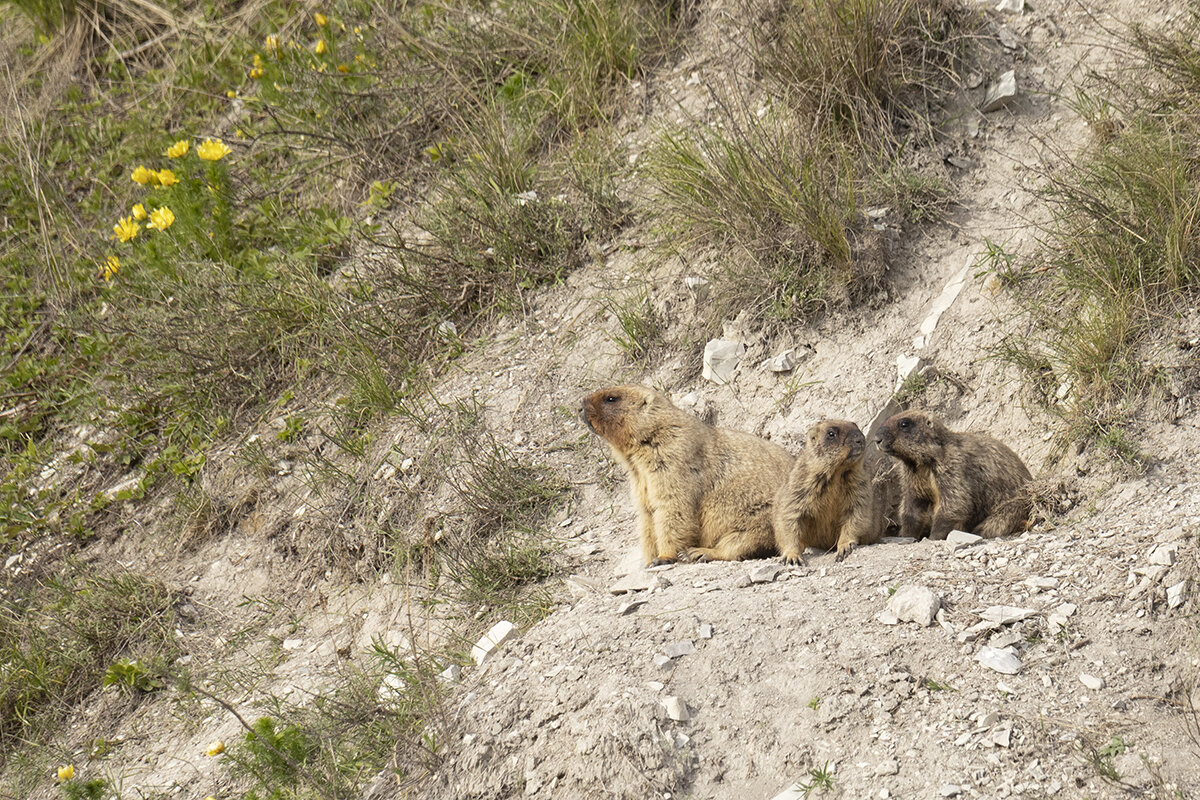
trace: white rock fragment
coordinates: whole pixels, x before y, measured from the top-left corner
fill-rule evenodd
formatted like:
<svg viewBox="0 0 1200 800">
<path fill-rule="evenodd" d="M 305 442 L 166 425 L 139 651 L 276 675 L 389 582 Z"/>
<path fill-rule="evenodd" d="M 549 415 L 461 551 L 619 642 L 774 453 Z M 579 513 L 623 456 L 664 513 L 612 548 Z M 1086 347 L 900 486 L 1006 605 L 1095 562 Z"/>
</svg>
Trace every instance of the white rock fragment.
<svg viewBox="0 0 1200 800">
<path fill-rule="evenodd" d="M 746 346 L 741 342 L 719 339 L 713 339 L 707 343 L 704 350 L 702 375 L 704 379 L 720 384 L 728 383 L 732 378 L 746 350 Z"/>
<path fill-rule="evenodd" d="M 1070 603 L 1063 603 L 1057 607 L 1057 613 L 1065 617 L 1070 617 L 1077 611 L 1077 605 Z"/>
<path fill-rule="evenodd" d="M 673 666 L 673 661 L 669 656 L 662 654 L 656 654 L 652 660 L 655 666 L 664 669 Z"/>
<path fill-rule="evenodd" d="M 1086 673 L 1081 673 L 1079 676 L 1080 681 L 1090 690 L 1097 691 L 1105 687 L 1105 683 L 1103 679 Z"/>
<path fill-rule="evenodd" d="M 947 536 L 945 541 L 955 550 L 975 544 L 983 540 L 983 537 L 968 532 L 957 530 L 952 530 Z"/>
<path fill-rule="evenodd" d="M 775 581 L 778 576 L 783 569 L 783 565 L 777 562 L 762 564 L 752 569 L 748 574 L 749 580 L 753 583 L 767 583 Z"/>
<path fill-rule="evenodd" d="M 880 776 L 885 776 L 896 775 L 899 770 L 898 762 L 894 759 L 888 759 L 877 765 L 875 769 L 875 775 Z"/>
<path fill-rule="evenodd" d="M 1010 651 L 985 646 L 975 655 L 975 660 L 988 668 L 1003 674 L 1016 674 L 1020 672 L 1023 666 L 1019 658 Z"/>
<path fill-rule="evenodd" d="M 953 784 L 945 784 L 939 788 L 939 794 L 943 797 L 954 797 L 959 795 L 963 792 L 960 786 Z"/>
<path fill-rule="evenodd" d="M 618 614 L 621 616 L 625 616 L 630 614 L 641 606 L 646 604 L 648 601 L 644 597 L 623 602 L 618 609 Z"/>
<path fill-rule="evenodd" d="M 1007 722 L 1003 724 L 995 726 L 984 739 L 994 746 L 1008 748 L 1010 747 L 1011 737 L 1013 726 L 1012 722 Z"/>
<path fill-rule="evenodd" d="M 567 589 L 574 597 L 581 598 L 585 597 L 591 594 L 603 591 L 604 586 L 602 582 L 594 578 L 582 575 L 573 574 L 564 580 Z"/>
<path fill-rule="evenodd" d="M 1175 563 L 1177 555 L 1178 545 L 1177 541 L 1172 543 L 1160 545 L 1154 548 L 1149 555 L 1149 562 L 1154 565 L 1171 566 Z"/>
<path fill-rule="evenodd" d="M 765 366 L 769 371 L 777 373 L 784 373 L 791 372 L 796 366 L 799 360 L 794 349 L 789 348 L 765 362 Z"/>
<path fill-rule="evenodd" d="M 986 632 L 997 630 L 1001 627 L 996 623 L 985 620 L 970 627 L 958 634 L 956 638 L 961 643 L 965 643 L 973 641 L 977 639 Z"/>
<path fill-rule="evenodd" d="M 1188 579 L 1185 579 L 1167 588 L 1166 592 L 1168 605 L 1168 608 L 1173 609 L 1177 608 L 1183 604 L 1188 588 Z"/>
<path fill-rule="evenodd" d="M 976 262 L 973 255 L 964 267 L 952 277 L 935 300 L 929 312 L 920 325 L 918 334 L 913 341 L 913 346 L 917 351 L 923 348 L 936 328 L 942 314 L 952 306 L 966 283 L 969 274 Z"/>
<path fill-rule="evenodd" d="M 516 626 L 508 621 L 499 621 L 472 647 L 471 655 L 477 665 L 482 665 L 489 655 L 502 645 L 512 634 L 516 630 Z"/>
<path fill-rule="evenodd" d="M 683 640 L 667 644 L 664 648 L 664 652 L 669 658 L 673 659 L 692 654 L 696 652 L 695 646 L 691 640 Z"/>
<path fill-rule="evenodd" d="M 1001 75 L 997 80 L 989 85 L 986 91 L 984 100 L 980 110 L 985 113 L 997 110 L 1005 105 L 1019 94 L 1014 70 L 1009 70 Z"/>
<path fill-rule="evenodd" d="M 1036 614 L 1036 610 L 1010 606 L 991 606 L 980 613 L 981 619 L 1001 625 L 1005 625 L 1024 620 Z"/>
<path fill-rule="evenodd" d="M 1053 577 L 1031 576 L 1024 581 L 1025 585 L 1036 591 L 1043 591 L 1057 588 L 1059 584 L 1059 580 Z"/>
<path fill-rule="evenodd" d="M 687 721 L 691 719 L 686 703 L 677 696 L 672 695 L 664 697 L 663 702 L 669 718 L 675 721 Z"/>
<path fill-rule="evenodd" d="M 461 667 L 457 664 L 453 664 L 448 667 L 439 673 L 439 679 L 445 682 L 457 682 L 461 676 Z"/>
<path fill-rule="evenodd" d="M 1020 14 L 1024 11 L 1025 5 L 1025 0 L 1001 0 L 996 9 L 997 11 L 1014 14 Z"/>
<path fill-rule="evenodd" d="M 875 615 L 875 619 L 882 624 L 891 626 L 899 624 L 900 620 L 895 614 L 888 610 L 885 609 L 880 611 Z"/>
<path fill-rule="evenodd" d="M 706 297 L 708 293 L 710 285 L 709 281 L 703 277 L 699 276 L 686 276 L 684 280 L 685 286 L 699 299 Z"/>
<path fill-rule="evenodd" d="M 609 592 L 614 595 L 632 592 L 645 591 L 662 587 L 664 579 L 655 574 L 642 570 L 630 573 L 610 586 Z"/>
<path fill-rule="evenodd" d="M 283 640 L 282 645 L 283 650 L 290 651 L 299 649 L 303 644 L 303 639 L 299 638 L 288 638 Z"/>
<path fill-rule="evenodd" d="M 899 588 L 888 602 L 887 609 L 901 621 L 908 621 L 915 622 L 923 626 L 930 626 L 935 618 L 941 602 L 937 594 L 927 587 L 914 585 L 907 585 Z"/>
<path fill-rule="evenodd" d="M 711 624 L 707 623 L 702 623 L 699 627 L 699 638 L 704 639 L 711 639 L 713 634 L 713 628 Z"/>
</svg>

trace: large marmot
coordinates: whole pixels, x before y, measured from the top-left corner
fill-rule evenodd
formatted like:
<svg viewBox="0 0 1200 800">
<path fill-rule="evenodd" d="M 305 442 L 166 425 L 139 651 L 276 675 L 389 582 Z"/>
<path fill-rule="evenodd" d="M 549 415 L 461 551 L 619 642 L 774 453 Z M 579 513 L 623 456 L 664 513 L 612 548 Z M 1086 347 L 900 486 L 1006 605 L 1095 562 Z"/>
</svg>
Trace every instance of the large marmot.
<svg viewBox="0 0 1200 800">
<path fill-rule="evenodd" d="M 991 538 L 1018 532 L 1027 527 L 1032 504 L 1025 486 L 1032 478 L 1026 466 L 1011 449 L 991 436 L 980 433 L 952 432 L 938 419 L 924 412 L 908 411 L 890 417 L 876 439 L 882 450 L 898 459 L 904 467 L 900 517 L 900 535 L 917 538 L 945 539 L 950 531 L 956 529 Z"/>
<path fill-rule="evenodd" d="M 845 558 L 855 545 L 878 542 L 882 531 L 873 521 L 871 481 L 863 465 L 867 439 L 855 423 L 844 420 L 826 420 L 813 425 L 807 432 L 804 450 L 795 461 L 788 479 L 777 494 L 775 505 L 775 532 L 780 553 L 786 563 L 803 563 L 802 554 L 807 546 L 828 550 L 836 548 L 838 561 Z"/>
<path fill-rule="evenodd" d="M 785 449 L 750 434 L 713 427 L 673 405 L 666 396 L 645 386 L 627 385 L 602 389 L 583 398 L 581 412 L 589 428 L 606 440 L 631 477 L 633 502 L 639 516 L 641 544 L 645 560 L 653 565 L 678 560 L 739 560 L 776 554 L 772 504 L 777 490 L 786 478 L 793 459 Z"/>
</svg>

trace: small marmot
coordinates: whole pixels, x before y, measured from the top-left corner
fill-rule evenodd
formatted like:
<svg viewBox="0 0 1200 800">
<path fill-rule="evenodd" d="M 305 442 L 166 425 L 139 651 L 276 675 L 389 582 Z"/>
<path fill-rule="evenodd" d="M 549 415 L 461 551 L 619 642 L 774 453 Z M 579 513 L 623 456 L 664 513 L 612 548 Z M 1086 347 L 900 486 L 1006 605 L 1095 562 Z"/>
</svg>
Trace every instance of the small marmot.
<svg viewBox="0 0 1200 800">
<path fill-rule="evenodd" d="M 903 465 L 900 536 L 944 540 L 950 531 L 956 529 L 991 538 L 1018 532 L 1028 527 L 1031 501 L 1024 487 L 1033 477 L 1016 453 L 995 438 L 982 433 L 952 432 L 937 418 L 919 411 L 908 411 L 890 417 L 876 439 L 882 450 L 898 459 Z"/>
<path fill-rule="evenodd" d="M 804 547 L 810 546 L 826 550 L 836 548 L 838 561 L 844 559 L 855 545 L 878 542 L 880 532 L 873 522 L 871 482 L 863 466 L 867 440 L 856 424 L 845 420 L 826 420 L 813 425 L 807 432 L 804 450 L 796 459 L 787 482 L 780 489 L 776 497 L 775 528 L 779 551 L 786 563 L 801 564 Z"/>
<path fill-rule="evenodd" d="M 753 435 L 711 426 L 673 405 L 665 395 L 644 386 L 626 385 L 602 389 L 582 398 L 581 415 L 590 429 L 606 440 L 630 476 L 633 500 L 640 522 L 640 536 L 644 559 L 651 564 L 669 563 L 678 560 L 738 560 L 777 554 L 773 526 L 773 501 L 778 488 L 786 478 L 793 459 L 785 449 Z"/>
</svg>

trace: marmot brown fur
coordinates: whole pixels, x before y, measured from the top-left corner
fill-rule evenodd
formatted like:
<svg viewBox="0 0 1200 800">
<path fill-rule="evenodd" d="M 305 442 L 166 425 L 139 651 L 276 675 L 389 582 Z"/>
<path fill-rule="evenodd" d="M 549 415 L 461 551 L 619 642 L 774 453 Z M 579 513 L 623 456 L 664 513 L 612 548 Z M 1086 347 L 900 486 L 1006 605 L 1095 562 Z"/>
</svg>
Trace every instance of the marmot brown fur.
<svg viewBox="0 0 1200 800">
<path fill-rule="evenodd" d="M 775 505 L 775 533 L 780 553 L 786 563 L 803 563 L 802 553 L 805 547 L 811 546 L 826 550 L 837 548 L 837 560 L 843 560 L 855 545 L 877 542 L 880 533 L 873 521 L 871 508 L 872 494 L 871 483 L 863 465 L 867 439 L 855 423 L 843 420 L 826 420 L 813 425 L 807 432 L 804 450 L 795 461 L 788 479 L 777 494 Z"/>
<path fill-rule="evenodd" d="M 713 427 L 673 405 L 665 395 L 644 386 L 626 385 L 602 389 L 583 398 L 581 412 L 589 428 L 606 440 L 630 476 L 634 505 L 639 515 L 641 544 L 647 563 L 668 563 L 681 558 L 692 560 L 733 560 L 774 555 L 773 502 L 777 490 L 786 478 L 793 459 L 785 449 L 750 434 Z"/>
<path fill-rule="evenodd" d="M 952 432 L 939 419 L 920 411 L 908 411 L 890 417 L 876 438 L 882 450 L 898 459 L 905 466 L 900 513 L 900 535 L 917 538 L 945 539 L 950 531 L 958 529 L 989 538 L 1015 533 L 1027 527 L 1031 504 L 1025 485 L 1032 479 L 1029 470 L 1011 449 L 991 436 L 980 433 Z"/>
</svg>

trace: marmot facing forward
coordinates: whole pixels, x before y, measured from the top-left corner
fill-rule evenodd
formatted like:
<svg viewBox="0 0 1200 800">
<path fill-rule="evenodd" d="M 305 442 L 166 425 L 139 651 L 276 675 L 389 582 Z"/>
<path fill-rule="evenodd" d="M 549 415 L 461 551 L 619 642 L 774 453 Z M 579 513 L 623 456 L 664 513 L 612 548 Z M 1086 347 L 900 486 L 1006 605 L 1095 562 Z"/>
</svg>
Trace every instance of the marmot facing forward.
<svg viewBox="0 0 1200 800">
<path fill-rule="evenodd" d="M 901 537 L 945 539 L 951 530 L 958 529 L 989 538 L 1015 533 L 1027 527 L 1031 502 L 1023 487 L 1031 480 L 1031 474 L 1016 453 L 993 437 L 980 433 L 953 433 L 937 418 L 916 410 L 891 416 L 877 437 L 881 449 L 900 460 L 904 467 L 901 507 Z"/>
<path fill-rule="evenodd" d="M 773 502 L 776 491 L 786 478 L 792 459 L 785 449 L 752 435 L 713 427 L 673 405 L 665 395 L 646 387 L 626 385 L 602 389 L 583 398 L 581 412 L 589 428 L 606 440 L 630 476 L 634 506 L 639 514 L 642 551 L 647 563 L 666 563 L 682 558 L 698 560 L 736 560 L 774 555 Z"/>
<path fill-rule="evenodd" d="M 878 541 L 878 534 L 872 521 L 870 481 L 862 465 L 867 440 L 855 423 L 843 420 L 825 420 L 808 429 L 804 450 L 795 461 L 788 479 L 776 496 L 775 529 L 778 546 L 785 563 L 803 563 L 802 554 L 805 547 L 811 546 L 827 550 L 837 548 L 837 560 L 842 560 L 856 544 L 866 544 Z"/>
</svg>

